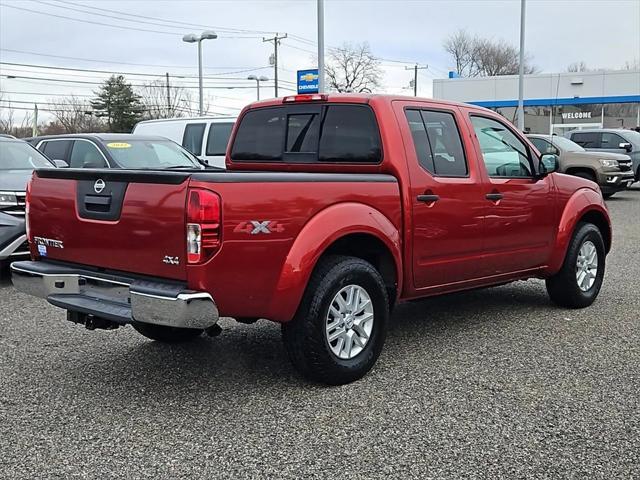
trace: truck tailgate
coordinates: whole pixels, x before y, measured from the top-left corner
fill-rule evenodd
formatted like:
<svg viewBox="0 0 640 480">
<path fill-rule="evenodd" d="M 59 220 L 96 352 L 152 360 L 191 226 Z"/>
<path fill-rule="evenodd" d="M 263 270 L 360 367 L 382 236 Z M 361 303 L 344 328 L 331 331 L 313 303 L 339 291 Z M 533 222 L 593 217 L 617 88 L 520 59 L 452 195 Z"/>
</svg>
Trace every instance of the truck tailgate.
<svg viewBox="0 0 640 480">
<path fill-rule="evenodd" d="M 108 269 L 179 280 L 186 280 L 186 254 L 185 205 L 189 174 L 184 172 L 158 172 L 111 170 L 46 169 L 36 171 L 31 184 L 29 210 L 29 219 L 33 253 L 39 257 Z"/>
</svg>

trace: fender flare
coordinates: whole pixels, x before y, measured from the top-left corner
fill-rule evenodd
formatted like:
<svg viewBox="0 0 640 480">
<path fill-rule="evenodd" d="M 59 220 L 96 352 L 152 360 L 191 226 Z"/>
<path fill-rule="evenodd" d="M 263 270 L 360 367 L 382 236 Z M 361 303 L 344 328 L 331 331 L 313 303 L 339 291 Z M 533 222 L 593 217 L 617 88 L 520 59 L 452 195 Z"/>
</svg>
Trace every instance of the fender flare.
<svg viewBox="0 0 640 480">
<path fill-rule="evenodd" d="M 349 234 L 370 234 L 382 242 L 390 252 L 395 262 L 397 281 L 397 294 L 402 291 L 402 260 L 400 232 L 384 214 L 371 206 L 359 203 L 347 202 L 332 205 L 319 212 L 306 223 L 297 236 L 283 264 L 276 287 L 273 293 L 268 318 L 280 322 L 286 322 L 292 319 L 299 305 L 312 272 L 322 254 L 337 240 Z"/>
<path fill-rule="evenodd" d="M 562 266 L 567 251 L 574 231 L 578 223 L 583 217 L 591 212 L 595 212 L 601 214 L 606 220 L 609 229 L 608 235 L 611 239 L 611 223 L 607 208 L 600 194 L 588 188 L 581 188 L 573 194 L 565 205 L 559 221 L 553 251 L 547 268 L 544 274 L 552 275 L 558 272 Z"/>
</svg>

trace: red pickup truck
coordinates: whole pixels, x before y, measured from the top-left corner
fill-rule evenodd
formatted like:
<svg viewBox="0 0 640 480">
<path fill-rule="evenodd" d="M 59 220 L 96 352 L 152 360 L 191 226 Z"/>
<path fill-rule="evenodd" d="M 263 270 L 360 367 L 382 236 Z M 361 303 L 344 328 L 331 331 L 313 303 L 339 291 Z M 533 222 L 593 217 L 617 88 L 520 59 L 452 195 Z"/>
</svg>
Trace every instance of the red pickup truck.
<svg viewBox="0 0 640 480">
<path fill-rule="evenodd" d="M 32 260 L 11 265 L 14 286 L 67 310 L 69 319 L 91 328 L 112 328 L 129 323 L 144 336 L 169 343 L 218 332 L 218 316 L 228 316 L 247 323 L 263 318 L 281 323 L 285 347 L 295 367 L 310 379 L 335 385 L 361 378 L 374 364 L 382 349 L 391 309 L 397 302 L 531 278 L 544 278 L 552 301 L 564 307 L 588 307 L 599 294 L 612 237 L 609 215 L 597 185 L 585 179 L 555 173 L 557 158 L 540 155 L 526 138 L 500 115 L 474 106 L 423 99 L 376 95 L 315 95 L 294 96 L 254 103 L 243 110 L 236 125 L 227 151 L 227 171 L 155 171 L 40 169 L 35 172 L 26 197 Z"/>
</svg>

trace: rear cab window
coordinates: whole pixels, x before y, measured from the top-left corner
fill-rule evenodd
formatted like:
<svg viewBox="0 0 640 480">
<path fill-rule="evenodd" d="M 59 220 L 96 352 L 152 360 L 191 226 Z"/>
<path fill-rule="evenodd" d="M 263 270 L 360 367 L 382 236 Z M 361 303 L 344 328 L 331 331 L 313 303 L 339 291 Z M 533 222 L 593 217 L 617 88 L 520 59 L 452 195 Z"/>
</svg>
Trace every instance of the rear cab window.
<svg viewBox="0 0 640 480">
<path fill-rule="evenodd" d="M 202 147 L 204 132 L 206 125 L 205 123 L 194 123 L 186 125 L 183 137 L 182 146 L 194 155 L 199 156 L 202 154 Z"/>
<path fill-rule="evenodd" d="M 373 111 L 368 105 L 344 104 L 302 104 L 263 108 L 248 111 L 241 120 L 231 151 L 231 160 L 236 161 L 264 161 L 290 163 L 323 163 L 376 164 L 382 161 L 382 149 L 380 135 Z"/>
</svg>

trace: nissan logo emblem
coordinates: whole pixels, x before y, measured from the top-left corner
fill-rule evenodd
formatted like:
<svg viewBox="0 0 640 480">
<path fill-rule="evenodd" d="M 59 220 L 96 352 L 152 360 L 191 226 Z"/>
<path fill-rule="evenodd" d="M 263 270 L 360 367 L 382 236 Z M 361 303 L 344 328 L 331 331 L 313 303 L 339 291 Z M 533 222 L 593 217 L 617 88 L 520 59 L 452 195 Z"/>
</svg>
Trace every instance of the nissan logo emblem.
<svg viewBox="0 0 640 480">
<path fill-rule="evenodd" d="M 104 189 L 106 185 L 104 181 L 101 179 L 97 179 L 94 185 L 94 191 L 98 194 L 100 194 Z"/>
</svg>

